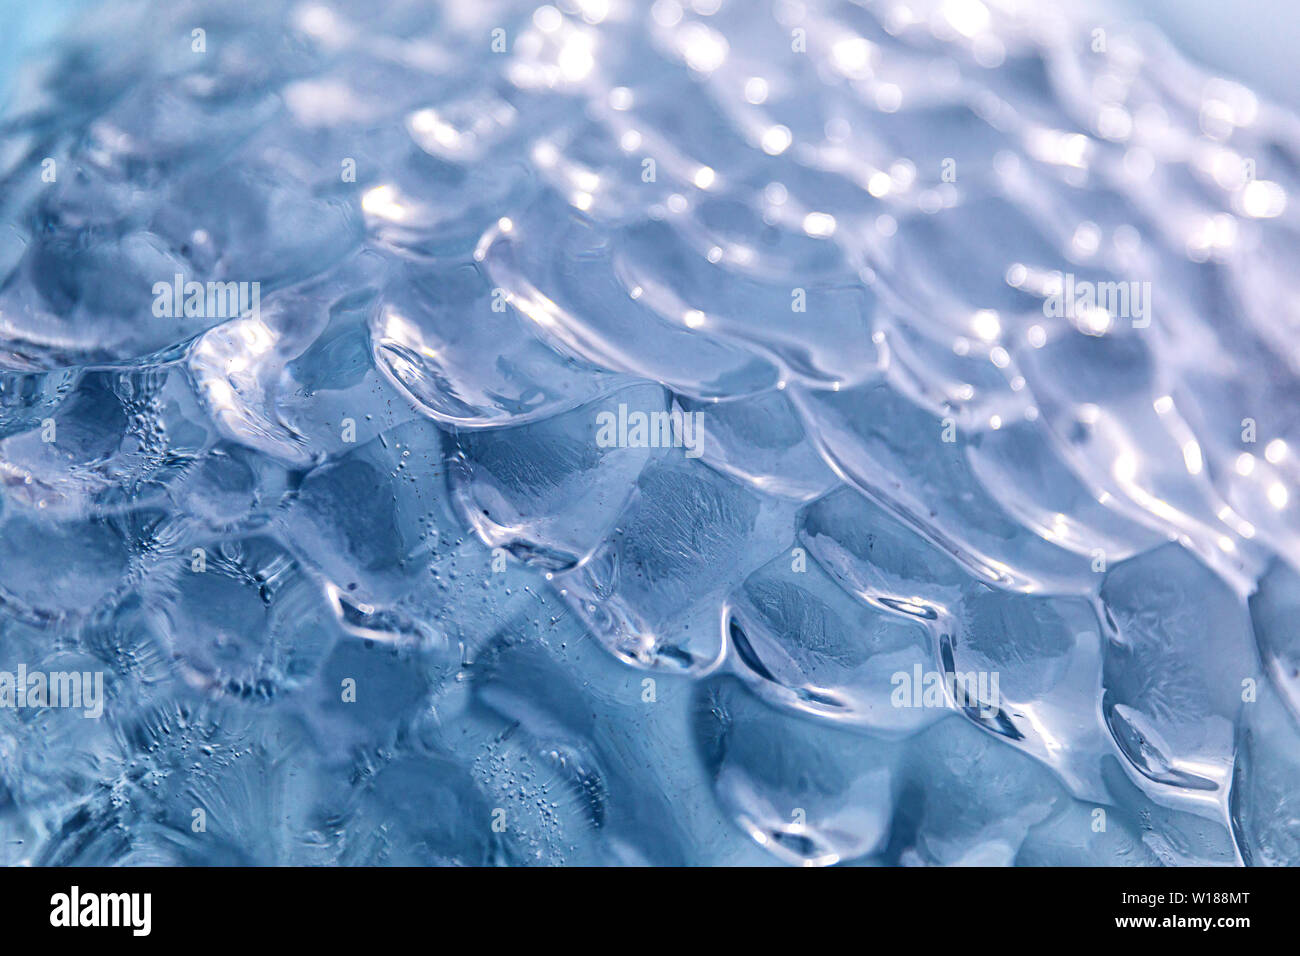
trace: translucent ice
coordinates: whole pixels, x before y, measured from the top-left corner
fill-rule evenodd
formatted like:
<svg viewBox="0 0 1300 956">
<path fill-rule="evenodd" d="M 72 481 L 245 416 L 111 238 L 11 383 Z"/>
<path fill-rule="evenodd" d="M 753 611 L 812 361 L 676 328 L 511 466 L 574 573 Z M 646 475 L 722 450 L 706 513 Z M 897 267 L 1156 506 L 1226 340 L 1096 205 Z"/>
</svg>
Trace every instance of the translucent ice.
<svg viewBox="0 0 1300 956">
<path fill-rule="evenodd" d="M 452 2 L 52 0 L 22 19 L 0 2 L 0 864 L 40 864 L 1300 864 L 1300 469 L 1300 355 L 1295 348 L 1300 122 L 1260 93 L 1187 62 L 1159 35 L 1084 4 L 848 4 L 819 0 Z M 102 713 L 17 691 L 17 675 L 89 675 Z"/>
</svg>

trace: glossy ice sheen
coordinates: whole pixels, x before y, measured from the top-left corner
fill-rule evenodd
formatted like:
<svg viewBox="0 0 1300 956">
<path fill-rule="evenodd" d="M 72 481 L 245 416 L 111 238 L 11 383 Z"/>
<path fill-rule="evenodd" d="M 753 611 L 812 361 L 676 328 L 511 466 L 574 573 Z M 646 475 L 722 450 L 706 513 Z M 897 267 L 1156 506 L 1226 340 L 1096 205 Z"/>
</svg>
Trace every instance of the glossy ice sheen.
<svg viewBox="0 0 1300 956">
<path fill-rule="evenodd" d="M 1153 29 L 1043 4 L 790 2 L 305 2 L 139 4 L 107 0 L 67 23 L 29 19 L 0 70 L 0 670 L 103 670 L 108 698 L 100 720 L 57 708 L 0 709 L 0 861 L 9 864 L 830 864 L 1300 864 L 1299 525 L 1299 122 L 1245 88 L 1191 66 Z M 235 317 L 155 317 L 153 283 L 187 279 L 260 283 L 260 310 Z M 602 443 L 600 419 L 630 409 L 702 420 L 697 447 Z M 996 673 L 998 699 L 896 707 L 893 674 Z M 1047 314 L 1068 281 L 1150 283 L 1146 314 Z"/>
</svg>

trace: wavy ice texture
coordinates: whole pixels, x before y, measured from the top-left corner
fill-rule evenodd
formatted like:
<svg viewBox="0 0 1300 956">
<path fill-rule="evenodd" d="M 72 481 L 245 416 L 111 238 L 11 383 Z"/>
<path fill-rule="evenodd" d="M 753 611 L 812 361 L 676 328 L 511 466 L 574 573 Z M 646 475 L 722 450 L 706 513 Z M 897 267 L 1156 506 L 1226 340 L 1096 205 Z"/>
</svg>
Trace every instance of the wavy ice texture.
<svg viewBox="0 0 1300 956">
<path fill-rule="evenodd" d="M 975 0 L 902 3 L 572 0 L 556 7 L 494 2 L 136 4 L 107 0 L 6 80 L 0 154 L 0 668 L 104 670 L 108 697 L 102 720 L 58 709 L 0 709 L 0 857 L 12 863 L 467 863 L 1300 864 L 1300 521 L 1297 517 L 1300 123 L 1241 85 L 1200 72 L 1149 28 Z M 260 282 L 261 309 L 235 316 L 156 318 L 152 287 L 180 273 L 198 281 Z M 694 449 L 598 441 L 599 419 L 625 409 L 703 421 Z M 997 698 L 894 707 L 892 674 L 997 674 Z M 1048 315 L 1069 274 L 1074 282 L 1150 282 L 1149 307 Z"/>
</svg>

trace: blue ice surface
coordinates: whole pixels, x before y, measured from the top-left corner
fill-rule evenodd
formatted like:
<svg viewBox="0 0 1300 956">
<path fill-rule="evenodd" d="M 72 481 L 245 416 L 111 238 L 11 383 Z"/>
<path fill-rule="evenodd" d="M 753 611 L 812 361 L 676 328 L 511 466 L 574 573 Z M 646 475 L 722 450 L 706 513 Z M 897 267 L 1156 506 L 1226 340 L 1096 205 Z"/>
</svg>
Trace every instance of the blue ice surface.
<svg viewBox="0 0 1300 956">
<path fill-rule="evenodd" d="M 1263 92 L 1187 61 L 1157 29 L 1075 4 L 1007 10 L 980 0 L 610 2 L 21 4 L 0 1 L 0 559 L 0 861 L 7 864 L 1300 865 L 1299 298 L 1300 120 Z M 4 676 L 21 672 L 102 674 L 103 713 L 5 698 Z M 184 282 L 234 283 L 236 308 L 205 292 L 187 311 Z M 1105 288 L 1115 296 L 1058 309 L 1069 290 Z"/>
</svg>

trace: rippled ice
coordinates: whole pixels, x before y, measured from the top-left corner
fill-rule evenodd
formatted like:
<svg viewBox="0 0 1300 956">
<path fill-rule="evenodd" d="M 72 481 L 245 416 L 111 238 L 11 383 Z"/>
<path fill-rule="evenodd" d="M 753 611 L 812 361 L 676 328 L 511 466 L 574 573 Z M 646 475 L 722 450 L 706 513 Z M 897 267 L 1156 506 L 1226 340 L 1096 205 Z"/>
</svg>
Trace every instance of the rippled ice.
<svg viewBox="0 0 1300 956">
<path fill-rule="evenodd" d="M 107 701 L 100 720 L 55 707 L 0 708 L 0 852 L 5 863 L 507 863 L 1300 864 L 1300 521 L 1297 517 L 1300 124 L 1241 85 L 1200 72 L 1150 29 L 979 0 L 903 3 L 573 0 L 562 3 L 107 3 L 0 79 L 0 669 L 104 671 Z M 159 316 L 153 285 L 185 279 L 260 283 L 260 306 L 236 317 Z M 598 440 L 619 410 L 698 415 L 699 443 L 668 448 Z M 977 700 L 946 691 L 916 708 L 898 680 L 953 674 L 992 677 Z M 1060 295 L 1094 282 L 1120 282 L 1138 298 L 1060 314 Z"/>
</svg>

